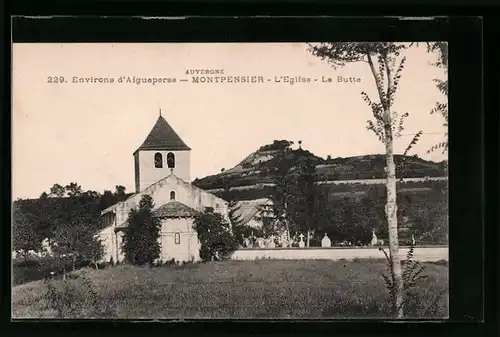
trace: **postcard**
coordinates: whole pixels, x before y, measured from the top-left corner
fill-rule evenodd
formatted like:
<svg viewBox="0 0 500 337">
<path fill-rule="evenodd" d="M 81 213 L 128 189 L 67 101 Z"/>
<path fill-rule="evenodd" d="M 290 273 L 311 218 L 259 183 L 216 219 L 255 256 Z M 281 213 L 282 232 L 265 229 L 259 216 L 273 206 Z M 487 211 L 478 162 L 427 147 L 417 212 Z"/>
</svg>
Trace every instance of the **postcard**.
<svg viewBox="0 0 500 337">
<path fill-rule="evenodd" d="M 447 42 L 392 43 L 384 42 L 320 42 L 308 43 L 14 43 L 12 63 L 12 272 L 12 318 L 185 319 L 257 319 L 448 318 L 448 79 Z"/>
</svg>

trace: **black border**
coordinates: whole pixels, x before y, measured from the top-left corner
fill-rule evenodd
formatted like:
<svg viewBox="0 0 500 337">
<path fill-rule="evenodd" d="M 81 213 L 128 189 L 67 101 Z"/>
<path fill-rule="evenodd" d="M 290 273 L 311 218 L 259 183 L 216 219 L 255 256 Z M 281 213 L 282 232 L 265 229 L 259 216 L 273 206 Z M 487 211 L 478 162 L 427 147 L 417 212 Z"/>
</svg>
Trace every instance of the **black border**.
<svg viewBox="0 0 500 337">
<path fill-rule="evenodd" d="M 245 15 L 250 16 L 260 15 L 325 16 L 345 16 L 390 15 L 425 16 L 450 15 L 450 4 L 454 15 L 463 15 L 467 16 L 480 15 L 490 8 L 500 6 L 493 0 L 473 0 L 458 2 L 454 0 L 408 0 L 404 1 L 396 0 L 253 0 L 148 0 L 141 1 L 133 0 L 50 0 L 42 2 L 35 0 L 17 0 L 12 2 L 10 10 L 12 14 L 39 15 L 145 15 L 158 16 L 160 12 L 171 16 L 182 15 L 223 16 Z"/>
<path fill-rule="evenodd" d="M 386 322 L 362 321 L 312 322 L 276 323 L 248 321 L 244 322 L 200 322 L 159 327 L 160 331 L 181 332 L 203 332 L 262 333 L 271 331 L 289 334 L 322 334 L 326 333 L 349 334 L 391 335 L 412 334 L 440 335 L 448 333 L 452 327 L 457 332 L 481 336 L 485 324 L 478 323 L 483 317 L 483 253 L 484 249 L 483 224 L 483 167 L 482 52 L 482 22 L 480 18 L 467 17 L 429 20 L 404 20 L 396 18 L 252 18 L 248 17 L 232 18 L 190 18 L 182 20 L 149 20 L 124 18 L 74 17 L 56 17 L 49 19 L 17 18 L 13 20 L 13 41 L 18 42 L 169 42 L 180 41 L 215 42 L 244 42 L 339 41 L 359 40 L 368 41 L 392 40 L 397 41 L 427 41 L 446 40 L 450 42 L 450 142 L 450 287 L 450 316 L 452 320 L 463 320 L 468 322 L 455 323 L 451 321 L 444 323 L 392 324 Z M 57 322 L 31 323 L 8 323 L 11 333 L 44 332 L 66 334 L 77 329 L 86 332 L 109 331 L 150 332 L 159 324 L 138 324 L 112 321 L 104 322 L 95 321 L 82 323 Z M 6 322 L 10 321 L 10 302 L 2 301 L 1 315 Z M 3 226 L 3 249 L 10 247 L 10 226 Z M 5 294 L 10 293 L 10 272 L 1 279 Z M 2 264 L 3 270 L 10 269 L 10 254 L 6 254 Z M 10 125 L 10 114 L 4 114 L 5 125 Z M 10 161 L 10 148 L 6 153 Z M 6 86 L 7 93 L 10 98 L 10 91 Z"/>
<path fill-rule="evenodd" d="M 500 109 L 500 87 L 498 77 L 500 73 L 500 50 L 497 45 L 500 40 L 500 17 L 487 17 L 484 21 L 484 61 L 485 66 L 484 77 L 485 88 L 484 93 L 484 122 L 485 166 L 485 180 L 489 181 L 485 185 L 485 200 L 491 199 L 491 203 L 485 201 L 485 235 L 487 239 L 485 247 L 485 261 L 488 271 L 485 278 L 485 284 L 488 293 L 485 299 L 485 322 L 497 322 L 490 326 L 491 335 L 500 331 L 499 312 L 498 304 L 500 303 L 500 298 L 498 290 L 500 264 L 498 258 L 500 254 L 500 249 L 497 243 L 500 238 L 498 224 L 500 211 L 499 204 L 499 194 L 500 190 L 499 175 L 500 170 L 498 153 L 500 154 L 499 147 L 500 143 L 499 139 L 500 121 L 499 117 Z"/>
<path fill-rule="evenodd" d="M 164 17 L 164 19 L 113 17 L 76 17 L 52 17 L 36 19 L 28 17 L 16 17 L 13 21 L 13 42 L 131 42 L 135 41 L 139 42 L 294 42 L 335 40 L 340 41 L 364 40 L 369 41 L 391 40 L 406 41 L 428 41 L 447 40 L 450 36 L 450 26 L 447 19 L 421 20 L 390 18 L 384 19 L 373 17 L 369 18 L 355 17 L 351 18 L 303 17 L 240 17 L 236 18 L 226 17 L 185 17 L 184 19 Z"/>
</svg>

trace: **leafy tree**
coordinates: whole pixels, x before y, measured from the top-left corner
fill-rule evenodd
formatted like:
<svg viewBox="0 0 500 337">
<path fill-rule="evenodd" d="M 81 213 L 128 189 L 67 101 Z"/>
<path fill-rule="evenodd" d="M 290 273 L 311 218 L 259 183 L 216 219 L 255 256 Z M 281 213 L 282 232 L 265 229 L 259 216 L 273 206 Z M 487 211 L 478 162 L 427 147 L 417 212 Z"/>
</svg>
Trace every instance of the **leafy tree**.
<svg viewBox="0 0 500 337">
<path fill-rule="evenodd" d="M 125 187 L 121 185 L 117 185 L 116 187 L 115 185 L 115 192 L 113 192 L 109 190 L 105 190 L 101 197 L 100 204 L 101 211 L 119 202 L 126 200 L 129 196 L 130 195 L 126 193 L 126 189 Z"/>
<path fill-rule="evenodd" d="M 322 230 L 328 233 L 330 238 L 336 241 L 348 241 L 354 244 L 358 244 L 359 241 L 363 244 L 367 243 L 371 237 L 371 222 L 365 211 L 364 207 L 361 207 L 360 203 L 351 197 L 346 197 L 342 200 L 336 203 L 339 205 L 334 208 L 329 208 L 330 214 L 329 219 L 331 224 L 326 228 L 322 228 Z"/>
<path fill-rule="evenodd" d="M 51 219 L 54 224 L 52 231 L 52 238 L 56 245 L 53 250 L 57 255 L 67 255 L 72 257 L 73 261 L 73 269 L 75 269 L 78 260 L 95 263 L 103 255 L 104 251 L 100 242 L 94 236 L 100 228 L 101 221 L 100 221 L 98 204 L 100 196 L 91 191 L 83 192 L 74 186 L 68 193 L 68 198 L 60 199 L 56 208 L 57 212 L 53 213 Z"/>
<path fill-rule="evenodd" d="M 116 185 L 115 188 L 115 195 L 117 199 L 117 203 L 118 202 L 125 200 L 126 200 L 127 196 L 126 192 L 126 188 L 124 186 L 120 185 Z"/>
<path fill-rule="evenodd" d="M 37 232 L 35 225 L 35 220 L 31 213 L 26 212 L 22 209 L 20 204 L 18 204 L 17 207 L 14 207 L 13 214 L 12 232 L 13 238 L 13 250 L 27 258 L 26 253 L 31 250 L 37 251 L 41 250 L 41 243 L 42 241 L 40 236 Z"/>
<path fill-rule="evenodd" d="M 261 150 L 271 150 L 276 151 L 273 155 L 273 159 L 266 162 L 268 175 L 270 182 L 274 184 L 273 188 L 269 190 L 268 196 L 272 202 L 271 212 L 273 217 L 272 221 L 265 221 L 262 230 L 264 236 L 269 236 L 275 234 L 279 228 L 285 228 L 290 238 L 291 236 L 291 231 L 307 231 L 308 233 L 313 230 L 318 220 L 320 195 L 315 183 L 318 179 L 315 168 L 318 163 L 324 161 L 320 158 L 316 157 L 308 151 L 302 149 L 292 150 L 293 141 L 274 141 L 273 144 L 261 147 Z M 268 211 L 269 206 L 263 205 L 262 211 Z M 300 146 L 302 141 L 298 141 Z"/>
<path fill-rule="evenodd" d="M 152 265 L 155 260 L 160 257 L 160 247 L 159 240 L 161 224 L 160 220 L 154 217 L 152 211 L 154 207 L 153 200 L 150 195 L 144 195 L 140 201 L 138 209 L 133 209 L 129 212 L 128 219 L 128 226 L 125 233 L 123 245 L 126 259 L 129 263 L 140 266 L 148 264 Z"/>
<path fill-rule="evenodd" d="M 218 261 L 226 259 L 237 247 L 237 240 L 234 234 L 232 233 L 230 224 L 218 213 L 215 213 L 212 208 L 206 208 L 204 212 L 200 214 L 195 218 L 194 227 L 197 232 L 198 238 L 201 244 L 200 253 L 200 258 L 204 261 Z"/>
<path fill-rule="evenodd" d="M 50 193 L 43 192 L 38 200 L 34 200 L 24 203 L 23 210 L 24 215 L 29 214 L 34 226 L 41 237 L 46 238 L 53 241 L 55 232 L 58 227 L 66 227 L 78 224 L 82 225 L 92 231 L 99 229 L 100 221 L 100 212 L 98 204 L 101 197 L 99 193 L 94 191 L 87 191 L 83 192 L 81 187 L 76 183 L 72 183 L 63 188 L 61 184 L 54 184 L 50 189 Z"/>
<path fill-rule="evenodd" d="M 448 75 L 448 42 L 434 42 L 427 44 L 427 48 L 428 52 L 433 52 L 437 54 L 437 62 L 434 63 L 435 66 L 444 70 L 446 75 Z M 434 107 L 430 113 L 433 114 L 440 114 L 443 118 L 445 122 L 444 122 L 443 126 L 447 128 L 448 126 L 448 102 L 436 102 Z M 444 80 L 438 79 L 433 79 L 439 91 L 447 98 L 448 96 L 448 77 Z M 444 141 L 440 142 L 429 149 L 428 153 L 432 152 L 438 149 L 442 149 L 443 154 L 448 150 L 448 135 L 447 131 L 445 135 L 446 139 Z"/>
<path fill-rule="evenodd" d="M 71 183 L 65 186 L 66 191 L 67 195 L 71 197 L 74 196 L 78 196 L 82 194 L 82 187 L 76 183 L 74 182 Z"/>
<path fill-rule="evenodd" d="M 384 143 L 386 149 L 387 194 L 386 213 L 389 237 L 389 248 L 391 260 L 391 269 L 395 293 L 393 307 L 398 318 L 403 318 L 404 314 L 403 301 L 403 284 L 401 263 L 399 255 L 398 227 L 396 191 L 396 167 L 394 161 L 394 138 L 400 136 L 403 129 L 404 120 L 408 117 L 409 113 L 398 113 L 392 109 L 399 83 L 406 59 L 405 57 L 399 58 L 406 45 L 387 42 L 374 42 L 366 43 L 353 42 L 349 43 L 322 43 L 315 45 L 310 45 L 310 50 L 312 54 L 328 61 L 333 67 L 344 66 L 348 63 L 362 62 L 367 64 L 373 77 L 377 92 L 377 97 L 374 102 L 364 91 L 360 94 L 372 110 L 373 120 L 368 120 L 367 129 L 373 131 L 380 141 Z M 419 135 L 416 135 L 412 142 L 418 139 Z"/>
<path fill-rule="evenodd" d="M 430 52 L 436 52 L 438 56 L 438 61 L 434 64 L 436 67 L 444 69 L 446 75 L 448 75 L 448 42 L 435 42 L 429 44 L 426 49 Z M 435 107 L 431 110 L 431 114 L 439 114 L 443 117 L 444 121 L 443 126 L 448 128 L 448 102 L 436 102 Z M 434 80 L 439 91 L 448 99 L 448 76 L 445 80 L 435 79 Z M 438 149 L 443 149 L 444 154 L 448 149 L 448 131 L 445 135 L 445 140 L 435 145 L 429 149 L 428 153 L 429 153 Z"/>
<path fill-rule="evenodd" d="M 100 209 L 103 210 L 115 204 L 116 204 L 116 198 L 114 194 L 109 190 L 105 190 L 101 197 L 100 202 Z"/>
<path fill-rule="evenodd" d="M 64 186 L 57 183 L 52 186 L 48 192 L 43 192 L 38 199 L 17 200 L 14 204 L 13 221 L 13 239 L 14 249 L 25 249 L 37 251 L 41 249 L 41 242 L 47 237 L 51 244 L 56 242 L 56 233 L 64 242 L 66 234 L 73 225 L 79 224 L 93 233 L 100 230 L 101 220 L 100 211 L 128 197 L 123 186 L 117 185 L 114 193 L 106 190 L 103 195 L 95 191 L 83 191 L 79 184 L 74 182 Z"/>
<path fill-rule="evenodd" d="M 85 252 L 84 255 L 86 259 L 90 262 L 94 264 L 95 268 L 98 269 L 98 262 L 103 258 L 105 251 L 104 246 L 101 239 L 100 239 L 95 236 L 90 241 L 84 252 Z"/>
<path fill-rule="evenodd" d="M 230 179 L 226 176 L 222 176 L 223 184 L 223 191 L 221 195 L 222 199 L 228 201 L 228 215 L 233 233 L 236 239 L 239 244 L 243 244 L 243 236 L 248 237 L 251 233 L 252 228 L 243 224 L 242 225 L 242 220 L 237 214 L 241 207 L 238 203 L 234 196 Z"/>
<path fill-rule="evenodd" d="M 417 203 L 409 198 L 406 202 L 411 208 L 413 212 L 408 212 L 408 228 L 414 236 L 417 242 L 421 244 L 448 244 L 448 207 L 447 188 L 445 187 L 441 190 L 437 190 L 433 193 L 429 193 L 425 195 L 425 200 L 417 201 Z M 419 207 L 414 207 L 416 203 Z"/>
<path fill-rule="evenodd" d="M 49 196 L 53 197 L 57 197 L 60 198 L 65 196 L 67 191 L 66 192 L 66 188 L 61 185 L 56 183 L 50 189 L 50 191 Z"/>
<path fill-rule="evenodd" d="M 427 52 L 435 53 L 437 57 L 437 61 L 433 65 L 436 67 L 444 70 L 446 77 L 448 74 L 448 43 L 444 41 L 438 42 L 430 42 L 426 43 L 427 47 Z M 444 120 L 443 126 L 447 128 L 448 126 L 448 102 L 436 102 L 434 108 L 430 112 L 430 114 L 440 114 Z M 434 81 L 438 90 L 447 98 L 448 96 L 448 77 L 444 80 L 435 78 Z M 439 149 L 442 149 L 442 154 L 448 151 L 448 131 L 445 134 L 445 140 L 431 147 L 426 153 L 430 153 Z M 411 43 L 410 46 L 417 45 L 420 43 Z"/>
<path fill-rule="evenodd" d="M 77 183 L 73 183 L 68 190 L 60 184 L 54 184 L 50 190 L 50 193 L 44 192 L 38 200 L 20 200 L 15 203 L 13 218 L 13 243 L 15 248 L 41 251 L 41 243 L 43 239 L 48 238 L 56 257 L 51 260 L 52 267 L 56 267 L 53 262 L 65 256 L 64 260 L 71 259 L 73 263 L 73 268 L 76 268 L 77 261 L 97 263 L 103 252 L 103 248 L 99 241 L 92 236 L 100 229 L 100 211 L 98 206 L 100 198 L 99 192 L 91 191 L 83 192 Z"/>
<path fill-rule="evenodd" d="M 97 264 L 104 254 L 104 248 L 100 240 L 95 237 L 94 233 L 85 227 L 76 225 L 77 226 L 61 226 L 56 229 L 55 238 L 57 245 L 52 249 L 58 256 L 66 255 L 72 257 L 73 265 L 72 267 L 75 271 L 78 261 L 92 263 L 97 268 Z"/>
<path fill-rule="evenodd" d="M 365 245 L 370 242 L 372 235 L 372 230 L 376 231 L 378 236 L 380 233 L 382 236 L 387 233 L 387 226 L 384 225 L 385 221 L 384 207 L 385 203 L 385 195 L 383 189 L 369 188 L 362 197 L 358 197 L 353 193 L 334 202 L 325 202 L 323 206 L 323 216 L 318 225 L 318 231 L 327 233 L 330 238 L 334 241 L 348 241 L 356 245 Z"/>
<path fill-rule="evenodd" d="M 278 143 L 284 147 L 274 154 L 275 165 L 272 174 L 272 182 L 274 183 L 274 187 L 269 196 L 272 202 L 272 210 L 273 220 L 264 230 L 264 234 L 267 235 L 275 234 L 274 231 L 275 225 L 279 225 L 284 224 L 288 233 L 288 237 L 291 237 L 290 233 L 289 212 L 288 203 L 290 199 L 292 190 L 292 181 L 293 177 L 290 175 L 290 171 L 294 165 L 293 154 L 291 149 L 292 141 L 282 141 Z"/>
<path fill-rule="evenodd" d="M 307 232 L 307 239 L 306 246 L 309 247 L 310 243 L 310 234 L 317 226 L 321 216 L 322 206 L 320 198 L 321 193 L 320 188 L 316 183 L 317 179 L 316 168 L 316 162 L 310 157 L 302 157 L 293 170 L 289 172 L 290 177 L 288 179 L 291 183 L 290 192 L 288 195 L 288 214 L 291 221 L 294 225 L 294 229 Z"/>
</svg>

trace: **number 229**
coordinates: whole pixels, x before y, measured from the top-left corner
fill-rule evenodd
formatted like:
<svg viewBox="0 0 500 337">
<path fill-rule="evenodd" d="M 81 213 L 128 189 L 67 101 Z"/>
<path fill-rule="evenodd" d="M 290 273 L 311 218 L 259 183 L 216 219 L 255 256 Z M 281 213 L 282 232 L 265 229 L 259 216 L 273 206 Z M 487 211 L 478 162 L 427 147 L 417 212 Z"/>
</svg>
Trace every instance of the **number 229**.
<svg viewBox="0 0 500 337">
<path fill-rule="evenodd" d="M 47 83 L 65 83 L 65 78 L 62 76 L 53 76 L 55 77 L 50 76 L 48 77 L 47 78 Z"/>
</svg>

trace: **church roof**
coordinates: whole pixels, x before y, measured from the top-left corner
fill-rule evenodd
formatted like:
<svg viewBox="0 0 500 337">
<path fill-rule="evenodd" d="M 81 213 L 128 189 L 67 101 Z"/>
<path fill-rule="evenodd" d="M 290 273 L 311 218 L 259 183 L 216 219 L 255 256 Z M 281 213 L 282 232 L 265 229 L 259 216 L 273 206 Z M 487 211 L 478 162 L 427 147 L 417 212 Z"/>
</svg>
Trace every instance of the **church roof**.
<svg viewBox="0 0 500 337">
<path fill-rule="evenodd" d="M 182 217 L 192 217 L 196 216 L 199 212 L 192 208 L 180 202 L 176 201 L 170 201 L 152 212 L 154 216 L 159 218 Z"/>
<path fill-rule="evenodd" d="M 153 211 L 153 217 L 160 218 L 188 218 L 195 217 L 199 212 L 192 208 L 180 202 L 176 201 L 171 201 L 158 208 Z M 123 223 L 115 227 L 118 229 L 127 228 L 129 225 L 128 220 Z"/>
<path fill-rule="evenodd" d="M 164 118 L 160 115 L 158 119 L 147 137 L 140 147 L 135 151 L 144 150 L 170 150 L 174 151 L 185 150 L 191 150 L 178 135 Z"/>
<path fill-rule="evenodd" d="M 101 212 L 101 216 L 109 212 L 116 210 L 119 206 L 124 205 L 128 209 L 137 206 L 142 195 L 149 194 L 147 195 L 152 195 L 165 184 L 167 180 L 171 179 L 175 179 L 178 183 L 183 185 L 197 194 L 204 195 L 209 195 L 217 200 L 219 200 L 221 204 L 228 203 L 223 199 L 219 198 L 213 194 L 182 180 L 174 174 L 171 174 L 167 176 L 149 186 L 140 192 L 132 195 L 126 200 L 115 204 L 107 208 Z"/>
</svg>

